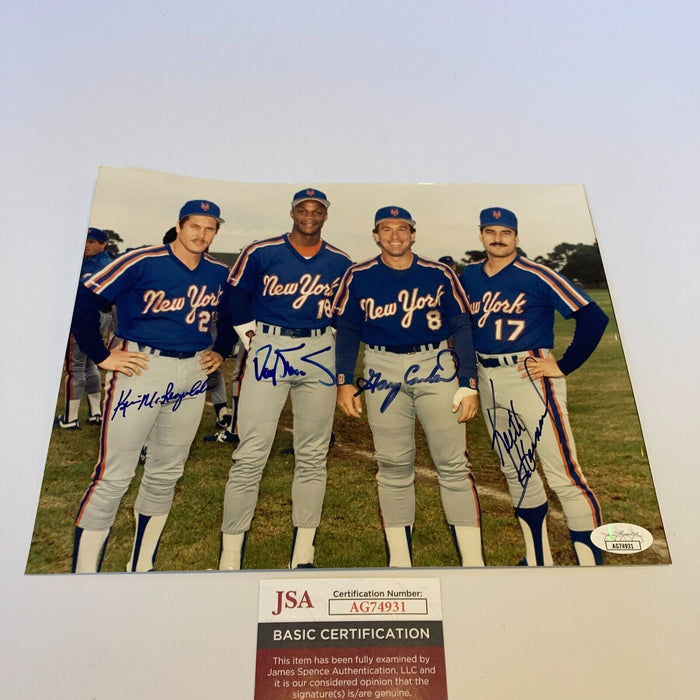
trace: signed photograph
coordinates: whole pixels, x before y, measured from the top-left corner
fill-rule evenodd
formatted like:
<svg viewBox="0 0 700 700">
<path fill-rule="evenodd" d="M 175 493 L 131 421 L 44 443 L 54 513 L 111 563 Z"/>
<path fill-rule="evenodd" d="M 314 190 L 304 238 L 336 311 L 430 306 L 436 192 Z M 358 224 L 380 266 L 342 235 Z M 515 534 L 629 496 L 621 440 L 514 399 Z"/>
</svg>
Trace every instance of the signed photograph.
<svg viewBox="0 0 700 700">
<path fill-rule="evenodd" d="M 76 294 L 64 355 L 47 458 L 26 570 L 27 574 L 430 567 L 597 566 L 671 564 L 670 556 L 619 333 L 584 185 L 374 184 L 307 182 L 267 184 L 214 181 L 147 171 L 102 167 L 85 231 L 75 232 Z"/>
</svg>

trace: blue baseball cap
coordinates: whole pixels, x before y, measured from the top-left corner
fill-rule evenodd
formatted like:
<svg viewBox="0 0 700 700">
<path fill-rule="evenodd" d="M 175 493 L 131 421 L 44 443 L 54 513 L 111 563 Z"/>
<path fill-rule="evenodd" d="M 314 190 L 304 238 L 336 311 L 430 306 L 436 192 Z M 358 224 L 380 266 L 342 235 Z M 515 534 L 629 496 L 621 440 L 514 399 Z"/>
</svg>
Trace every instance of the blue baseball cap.
<svg viewBox="0 0 700 700">
<path fill-rule="evenodd" d="M 445 264 L 450 265 L 456 264 L 453 258 L 453 257 L 449 255 L 446 255 L 439 258 L 438 261 Z"/>
<path fill-rule="evenodd" d="M 319 190 L 311 188 L 305 188 L 307 189 L 301 190 L 294 195 L 291 205 L 292 209 L 300 203 L 306 201 L 317 201 L 323 205 L 327 210 L 330 205 L 330 203 L 324 193 Z"/>
<path fill-rule="evenodd" d="M 480 216 L 480 227 L 495 225 L 510 228 L 517 231 L 518 227 L 517 218 L 515 214 L 509 210 L 498 207 L 491 207 L 481 211 Z"/>
<path fill-rule="evenodd" d="M 198 199 L 189 201 L 184 204 L 180 211 L 178 221 L 182 221 L 185 217 L 197 215 L 209 216 L 213 218 L 219 223 L 224 223 L 224 221 L 220 215 L 220 209 L 218 205 L 210 201 Z"/>
<path fill-rule="evenodd" d="M 91 239 L 97 241 L 101 243 L 106 243 L 108 240 L 108 234 L 102 230 L 97 228 L 88 228 L 87 233 L 87 239 Z"/>
<path fill-rule="evenodd" d="M 379 209 L 375 215 L 375 228 L 379 222 L 389 219 L 398 220 L 404 220 L 408 222 L 411 227 L 415 227 L 415 222 L 411 217 L 410 213 L 407 210 L 397 206 L 388 206 Z"/>
</svg>

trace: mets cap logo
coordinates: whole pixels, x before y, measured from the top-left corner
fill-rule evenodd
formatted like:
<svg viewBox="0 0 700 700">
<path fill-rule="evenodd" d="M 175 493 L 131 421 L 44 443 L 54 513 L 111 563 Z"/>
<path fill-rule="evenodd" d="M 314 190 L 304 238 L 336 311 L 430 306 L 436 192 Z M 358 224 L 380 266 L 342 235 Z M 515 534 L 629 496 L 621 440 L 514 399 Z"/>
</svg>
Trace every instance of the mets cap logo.
<svg viewBox="0 0 700 700">
<path fill-rule="evenodd" d="M 395 208 L 392 208 L 390 211 L 391 215 L 395 217 L 398 217 L 399 215 L 399 210 Z"/>
<path fill-rule="evenodd" d="M 309 196 L 315 196 L 316 193 L 315 190 L 311 189 L 307 189 L 305 193 Z"/>
<path fill-rule="evenodd" d="M 494 210 L 492 213 L 492 215 L 494 219 L 500 219 L 502 215 L 501 211 L 499 210 Z"/>
<path fill-rule="evenodd" d="M 208 211 L 210 207 L 209 203 L 205 202 L 201 202 L 200 205 L 201 209 L 204 211 Z"/>
</svg>

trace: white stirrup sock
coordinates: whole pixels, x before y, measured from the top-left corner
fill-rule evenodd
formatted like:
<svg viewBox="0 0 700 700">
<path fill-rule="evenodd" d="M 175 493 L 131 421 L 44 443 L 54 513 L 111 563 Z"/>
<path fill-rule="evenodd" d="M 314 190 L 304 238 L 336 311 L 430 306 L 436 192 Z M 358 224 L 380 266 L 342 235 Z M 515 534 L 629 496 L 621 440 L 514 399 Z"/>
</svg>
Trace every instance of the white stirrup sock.
<svg viewBox="0 0 700 700">
<path fill-rule="evenodd" d="M 528 566 L 553 566 L 553 561 L 550 549 L 546 520 L 548 506 L 546 502 L 540 506 L 533 508 L 516 508 L 515 513 L 522 529 L 526 551 L 526 561 Z"/>
<path fill-rule="evenodd" d="M 484 567 L 482 547 L 481 528 L 474 526 L 452 526 L 453 533 L 456 541 L 461 562 L 461 566 L 466 567 Z"/>
<path fill-rule="evenodd" d="M 73 399 L 68 402 L 68 415 L 64 416 L 64 422 L 71 422 L 78 419 L 79 410 L 81 399 Z"/>
<path fill-rule="evenodd" d="M 579 566 L 595 566 L 597 563 L 591 548 L 582 542 L 573 542 L 574 547 Z"/>
<path fill-rule="evenodd" d="M 154 562 L 160 540 L 167 519 L 169 514 L 149 516 L 134 511 L 136 523 L 134 543 L 130 560 L 127 566 L 127 571 L 146 572 L 154 569 Z"/>
<path fill-rule="evenodd" d="M 88 399 L 89 411 L 90 415 L 96 415 L 101 414 L 101 395 L 99 392 L 97 393 L 88 394 Z"/>
<path fill-rule="evenodd" d="M 110 529 L 100 530 L 88 530 L 80 528 L 76 528 L 77 551 L 75 555 L 74 573 L 94 573 L 98 571 L 99 561 L 101 558 Z"/>
<path fill-rule="evenodd" d="M 243 550 L 245 540 L 246 532 L 232 534 L 222 533 L 222 547 L 219 565 L 219 570 L 240 570 L 242 566 Z"/>
<path fill-rule="evenodd" d="M 526 550 L 526 560 L 528 566 L 538 566 L 537 561 L 535 545 L 532 531 L 526 522 L 518 517 L 522 529 Z M 551 554 L 545 517 L 542 522 L 541 535 L 541 541 L 543 561 L 540 565 L 549 566 L 553 566 L 553 559 Z"/>
<path fill-rule="evenodd" d="M 602 551 L 596 547 L 591 540 L 591 531 L 579 531 L 569 530 L 570 535 L 579 566 L 594 566 L 603 564 L 603 558 Z"/>
<path fill-rule="evenodd" d="M 316 532 L 316 528 L 309 528 L 295 527 L 294 530 L 292 546 L 292 554 L 290 562 L 290 569 L 294 569 L 301 565 L 306 565 L 313 564 L 315 551 L 314 540 Z"/>
<path fill-rule="evenodd" d="M 389 561 L 387 565 L 391 568 L 408 568 L 412 567 L 411 543 L 411 526 L 403 527 L 387 527 L 384 529 Z"/>
</svg>

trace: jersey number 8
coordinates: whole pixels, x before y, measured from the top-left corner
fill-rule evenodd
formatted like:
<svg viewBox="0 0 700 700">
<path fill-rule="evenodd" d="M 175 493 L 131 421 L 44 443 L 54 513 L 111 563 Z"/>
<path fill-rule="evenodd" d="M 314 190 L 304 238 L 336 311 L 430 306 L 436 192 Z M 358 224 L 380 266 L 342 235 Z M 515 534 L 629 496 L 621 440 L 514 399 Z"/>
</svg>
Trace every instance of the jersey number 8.
<svg viewBox="0 0 700 700">
<path fill-rule="evenodd" d="M 442 316 L 439 310 L 431 310 L 426 313 L 426 318 L 429 329 L 434 331 L 439 330 L 442 326 Z"/>
</svg>

